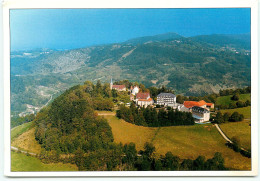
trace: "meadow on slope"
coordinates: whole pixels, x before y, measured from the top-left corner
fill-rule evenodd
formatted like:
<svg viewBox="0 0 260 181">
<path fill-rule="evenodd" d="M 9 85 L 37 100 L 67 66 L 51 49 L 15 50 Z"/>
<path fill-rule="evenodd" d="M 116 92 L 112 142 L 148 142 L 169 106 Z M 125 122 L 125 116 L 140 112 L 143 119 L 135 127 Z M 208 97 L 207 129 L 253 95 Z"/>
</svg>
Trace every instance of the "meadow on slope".
<svg viewBox="0 0 260 181">
<path fill-rule="evenodd" d="M 74 164 L 54 163 L 46 164 L 42 162 L 41 161 L 41 160 L 35 157 L 27 155 L 23 153 L 19 153 L 14 151 L 11 151 L 11 171 L 65 171 L 77 171 L 78 167 Z M 34 122 L 29 122 L 16 127 L 11 130 L 11 145 L 25 151 L 38 154 L 41 152 L 41 147 L 37 142 L 34 137 L 34 130 L 35 132 Z"/>
<path fill-rule="evenodd" d="M 196 159 L 199 155 L 203 155 L 207 158 L 211 158 L 215 152 L 221 152 L 225 160 L 225 166 L 234 170 L 251 170 L 251 159 L 244 157 L 239 153 L 234 152 L 232 149 L 226 147 L 225 144 L 226 143 L 217 130 L 212 124 L 188 126 L 176 126 L 156 128 L 147 127 L 139 126 L 128 123 L 121 119 L 119 119 L 112 115 L 103 115 L 108 121 L 112 129 L 113 134 L 115 142 L 124 144 L 134 142 L 136 145 L 137 150 L 141 150 L 146 142 L 152 142 L 156 149 L 156 156 L 163 155 L 169 151 L 178 156 L 182 159 Z"/>
</svg>

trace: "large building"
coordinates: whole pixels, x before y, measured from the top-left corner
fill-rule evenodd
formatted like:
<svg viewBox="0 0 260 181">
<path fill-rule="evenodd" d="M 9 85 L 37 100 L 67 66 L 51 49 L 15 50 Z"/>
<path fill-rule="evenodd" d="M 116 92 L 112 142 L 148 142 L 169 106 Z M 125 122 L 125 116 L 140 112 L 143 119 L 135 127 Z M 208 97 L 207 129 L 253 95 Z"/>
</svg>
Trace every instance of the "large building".
<svg viewBox="0 0 260 181">
<path fill-rule="evenodd" d="M 195 106 L 193 106 L 192 109 L 192 115 L 195 119 L 195 123 L 200 123 L 209 121 L 210 117 L 210 112 L 206 109 L 201 107 Z"/>
<path fill-rule="evenodd" d="M 203 100 L 199 100 L 201 101 L 196 102 L 198 101 L 184 101 L 184 103 L 183 103 L 186 108 L 190 109 L 195 106 L 202 107 L 200 108 L 205 108 L 209 110 L 211 109 L 209 108 L 214 108 L 214 104 L 212 103 L 208 103 Z"/>
<path fill-rule="evenodd" d="M 170 93 L 159 93 L 161 94 L 157 95 L 157 102 L 155 102 L 159 105 L 169 106 L 173 106 L 176 105 L 176 96 L 174 94 Z"/>
<path fill-rule="evenodd" d="M 126 86 L 124 85 L 113 85 L 112 79 L 111 77 L 110 88 L 111 90 L 114 89 L 118 91 L 126 91 Z"/>
<path fill-rule="evenodd" d="M 153 104 L 154 102 L 152 98 L 150 97 L 150 93 L 138 93 L 136 94 L 136 98 L 135 100 L 137 105 L 138 105 L 142 107 L 146 107 Z"/>
</svg>

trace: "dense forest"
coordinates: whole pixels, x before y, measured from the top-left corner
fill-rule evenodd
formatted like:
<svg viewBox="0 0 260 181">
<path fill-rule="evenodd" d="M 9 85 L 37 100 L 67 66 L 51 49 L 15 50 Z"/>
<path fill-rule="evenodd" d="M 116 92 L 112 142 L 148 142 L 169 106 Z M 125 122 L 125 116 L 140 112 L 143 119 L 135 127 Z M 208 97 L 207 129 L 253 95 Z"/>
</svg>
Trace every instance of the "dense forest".
<svg viewBox="0 0 260 181">
<path fill-rule="evenodd" d="M 192 113 L 188 112 L 181 112 L 177 110 L 173 110 L 172 108 L 165 110 L 164 108 L 160 108 L 158 112 L 156 108 L 152 108 L 148 106 L 147 108 L 140 108 L 136 107 L 134 103 L 132 103 L 129 108 L 123 105 L 122 104 L 116 112 L 116 116 L 120 119 L 123 119 L 128 122 L 138 125 L 144 126 L 155 127 L 167 126 L 188 125 L 195 125 L 194 118 L 192 117 Z"/>
</svg>

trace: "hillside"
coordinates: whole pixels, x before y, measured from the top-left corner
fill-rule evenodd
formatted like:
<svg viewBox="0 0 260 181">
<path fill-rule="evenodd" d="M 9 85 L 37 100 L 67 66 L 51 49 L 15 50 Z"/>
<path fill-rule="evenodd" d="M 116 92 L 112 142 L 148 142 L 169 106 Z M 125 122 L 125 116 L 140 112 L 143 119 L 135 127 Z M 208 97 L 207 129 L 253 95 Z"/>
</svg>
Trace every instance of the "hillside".
<svg viewBox="0 0 260 181">
<path fill-rule="evenodd" d="M 225 160 L 225 166 L 232 169 L 239 170 L 250 170 L 251 166 L 251 162 L 249 158 L 244 157 L 230 149 L 225 146 L 225 141 L 218 132 L 216 128 L 212 124 L 188 126 L 171 126 L 167 127 L 155 128 L 139 126 L 125 122 L 125 121 L 114 116 L 115 115 L 107 114 L 100 114 L 105 117 L 112 129 L 114 141 L 118 143 L 124 143 L 122 144 L 133 142 L 135 143 L 138 150 L 142 149 L 146 141 L 149 141 L 153 143 L 157 151 L 156 152 L 157 157 L 170 151 L 176 155 L 183 159 L 193 159 L 200 155 L 204 155 L 206 158 L 210 158 L 217 151 L 222 153 Z M 238 133 L 232 132 L 227 126 L 231 124 L 233 128 L 237 128 L 245 126 L 244 122 L 241 124 L 224 123 L 225 129 L 230 136 L 234 135 L 238 136 Z M 247 133 L 251 131 L 248 125 L 241 131 L 246 138 L 241 137 L 241 141 L 250 141 L 250 134 Z"/>
<path fill-rule="evenodd" d="M 154 86 L 158 87 L 165 85 L 170 88 L 174 89 L 176 93 L 188 95 L 201 95 L 216 92 L 220 89 L 248 86 L 251 80 L 250 73 L 250 47 L 247 46 L 241 47 L 241 41 L 250 39 L 237 36 L 228 35 L 228 38 L 219 35 L 215 35 L 199 37 L 186 37 L 173 33 L 168 33 L 160 35 L 136 38 L 122 43 L 96 46 L 64 51 L 50 50 L 41 50 L 21 52 L 12 52 L 11 57 L 11 97 L 12 115 L 17 115 L 22 112 L 30 112 L 39 109 L 49 101 L 58 96 L 61 92 L 70 87 L 88 80 L 95 82 L 100 79 L 103 82 L 109 82 L 111 77 L 115 80 L 120 80 L 127 79 L 133 82 L 137 81 L 143 84 L 147 87 Z M 225 39 L 224 44 L 220 44 L 221 41 Z"/>
</svg>

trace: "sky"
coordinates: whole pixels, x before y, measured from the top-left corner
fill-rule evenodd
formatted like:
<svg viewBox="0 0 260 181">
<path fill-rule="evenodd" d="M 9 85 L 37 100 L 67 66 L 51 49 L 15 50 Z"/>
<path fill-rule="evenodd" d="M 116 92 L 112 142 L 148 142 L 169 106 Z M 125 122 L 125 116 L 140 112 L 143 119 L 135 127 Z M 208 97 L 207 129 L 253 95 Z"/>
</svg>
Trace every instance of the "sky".
<svg viewBox="0 0 260 181">
<path fill-rule="evenodd" d="M 250 32 L 250 8 L 221 8 L 216 9 L 24 9 L 10 10 L 11 51 L 34 49 L 39 48 L 48 48 L 61 50 L 79 48 L 95 45 L 123 42 L 130 39 L 138 37 L 174 32 L 187 37 L 190 36 L 214 34 L 241 34 Z"/>
</svg>

